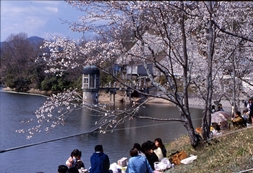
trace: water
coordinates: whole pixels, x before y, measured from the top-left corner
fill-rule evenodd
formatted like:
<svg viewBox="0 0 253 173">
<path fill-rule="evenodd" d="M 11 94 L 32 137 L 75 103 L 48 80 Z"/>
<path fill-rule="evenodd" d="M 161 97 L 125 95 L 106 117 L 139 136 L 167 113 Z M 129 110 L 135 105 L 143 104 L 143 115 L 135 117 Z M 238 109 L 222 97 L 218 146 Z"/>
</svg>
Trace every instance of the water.
<svg viewBox="0 0 253 173">
<path fill-rule="evenodd" d="M 153 140 L 159 136 L 165 143 L 173 140 L 181 135 L 186 134 L 185 128 L 179 122 L 168 122 L 134 119 L 119 126 L 113 133 L 109 132 L 102 134 L 96 132 L 54 141 L 24 148 L 17 149 L 6 152 L 0 153 L 0 173 L 34 173 L 38 172 L 51 173 L 57 172 L 57 165 L 64 164 L 73 149 L 77 148 L 82 151 L 82 159 L 87 169 L 90 165 L 89 159 L 94 151 L 94 146 L 98 144 L 102 144 L 105 152 L 109 156 L 111 164 L 124 156 L 129 158 L 129 151 L 135 142 L 142 143 L 148 140 Z M 16 129 L 29 128 L 36 124 L 36 120 L 29 123 L 21 123 L 21 121 L 35 118 L 34 112 L 43 104 L 46 99 L 45 97 L 0 92 L 0 132 L 1 130 L 0 150 L 31 144 L 86 132 L 93 127 L 94 123 L 99 118 L 94 116 L 90 116 L 90 111 L 82 109 L 74 112 L 68 117 L 64 126 L 58 126 L 47 134 L 43 132 L 35 135 L 34 137 L 28 140 L 24 134 L 15 133 Z M 175 117 L 178 113 L 176 108 L 165 105 L 145 105 L 140 111 L 140 115 L 165 118 L 171 117 Z M 194 127 L 200 126 L 201 120 L 200 118 L 202 110 L 196 109 L 191 109 Z"/>
</svg>

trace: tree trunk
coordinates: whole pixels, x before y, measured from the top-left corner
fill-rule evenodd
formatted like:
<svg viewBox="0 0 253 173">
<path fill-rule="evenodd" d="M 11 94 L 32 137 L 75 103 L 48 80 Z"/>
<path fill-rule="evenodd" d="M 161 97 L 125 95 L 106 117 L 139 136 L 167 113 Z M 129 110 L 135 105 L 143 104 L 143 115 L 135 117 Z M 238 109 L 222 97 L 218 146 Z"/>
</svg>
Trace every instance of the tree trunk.
<svg viewBox="0 0 253 173">
<path fill-rule="evenodd" d="M 184 61 L 183 62 L 183 96 L 180 101 L 180 105 L 181 103 L 182 105 L 181 109 L 180 107 L 181 117 L 183 117 L 184 121 L 183 125 L 187 130 L 188 135 L 190 139 L 190 142 L 194 149 L 195 148 L 196 148 L 199 143 L 199 141 L 194 129 L 191 118 L 189 109 L 189 105 L 188 98 L 189 100 L 188 92 L 189 82 L 190 80 L 188 76 L 188 63 L 189 59 L 188 58 L 187 47 L 187 43 L 185 27 L 185 15 L 182 11 L 182 19 L 180 23 L 181 27 L 182 36 L 182 40 L 183 56 Z M 184 3 L 181 3 L 181 8 L 184 9 Z"/>
<path fill-rule="evenodd" d="M 212 94 L 213 95 L 212 89 L 213 85 L 212 78 L 212 70 L 213 58 L 214 42 L 215 38 L 214 33 L 215 32 L 213 28 L 214 26 L 214 24 L 209 20 L 208 28 L 208 32 L 209 36 L 207 50 L 207 59 L 208 67 L 206 85 L 206 101 L 204 113 L 202 120 L 202 133 L 204 140 L 207 140 L 210 136 L 209 137 L 210 132 L 211 116 Z M 212 10 L 213 2 L 211 1 L 210 0 L 209 5 L 210 18 L 211 20 L 212 16 L 212 14 L 213 8 Z"/>
<path fill-rule="evenodd" d="M 200 140 L 197 135 L 196 136 L 195 130 L 192 123 L 190 116 L 191 115 L 187 115 L 185 122 L 183 124 L 187 131 L 190 141 L 191 144 L 193 148 L 196 148 L 199 144 Z"/>
</svg>

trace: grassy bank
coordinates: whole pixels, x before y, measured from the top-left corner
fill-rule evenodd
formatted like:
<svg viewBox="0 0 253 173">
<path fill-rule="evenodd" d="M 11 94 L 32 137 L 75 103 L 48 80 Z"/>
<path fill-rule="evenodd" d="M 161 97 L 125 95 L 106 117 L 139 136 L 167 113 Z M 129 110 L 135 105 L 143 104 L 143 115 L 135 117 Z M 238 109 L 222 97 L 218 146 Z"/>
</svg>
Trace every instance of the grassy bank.
<svg viewBox="0 0 253 173">
<path fill-rule="evenodd" d="M 238 130 L 231 130 L 223 135 L 216 138 L 210 140 L 210 144 L 205 143 L 199 147 L 195 150 L 191 147 L 188 136 L 183 136 L 172 142 L 167 144 L 166 146 L 168 153 L 172 153 L 176 151 L 185 150 L 188 156 L 191 154 L 197 155 L 197 160 L 193 161 L 193 163 L 185 165 L 184 164 L 176 165 L 174 169 L 167 170 L 166 173 L 173 172 L 199 173 L 220 172 L 224 173 L 237 172 L 253 172 L 253 171 L 245 171 L 253 168 L 253 128 L 251 127 Z"/>
</svg>

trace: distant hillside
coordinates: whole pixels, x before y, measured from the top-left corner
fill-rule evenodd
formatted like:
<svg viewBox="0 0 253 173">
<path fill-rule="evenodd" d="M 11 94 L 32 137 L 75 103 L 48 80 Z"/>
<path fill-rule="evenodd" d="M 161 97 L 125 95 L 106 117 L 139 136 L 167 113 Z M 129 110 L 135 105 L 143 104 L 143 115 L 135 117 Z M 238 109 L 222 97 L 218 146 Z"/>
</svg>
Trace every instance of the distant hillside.
<svg viewBox="0 0 253 173">
<path fill-rule="evenodd" d="M 44 39 L 40 37 L 36 36 L 32 36 L 28 38 L 28 41 L 33 44 L 37 44 L 43 42 Z"/>
<path fill-rule="evenodd" d="M 36 36 L 32 36 L 27 39 L 27 40 L 34 45 L 37 45 L 42 43 L 44 39 L 40 37 Z M 5 46 L 3 45 L 9 42 L 3 41 L 5 42 L 0 42 L 0 50 L 2 46 Z"/>
</svg>

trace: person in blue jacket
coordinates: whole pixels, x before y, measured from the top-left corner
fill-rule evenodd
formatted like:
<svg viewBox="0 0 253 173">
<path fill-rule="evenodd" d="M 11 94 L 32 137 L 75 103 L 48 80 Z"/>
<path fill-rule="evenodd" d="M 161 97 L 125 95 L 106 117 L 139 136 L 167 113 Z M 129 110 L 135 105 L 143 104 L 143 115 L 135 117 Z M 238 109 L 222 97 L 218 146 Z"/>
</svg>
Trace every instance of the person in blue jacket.
<svg viewBox="0 0 253 173">
<path fill-rule="evenodd" d="M 109 173 L 110 163 L 108 155 L 104 154 L 103 147 L 102 145 L 96 145 L 95 147 L 95 151 L 91 157 L 90 158 L 91 167 L 90 169 L 90 173 Z"/>
<path fill-rule="evenodd" d="M 138 154 L 138 150 L 135 148 L 134 148 L 130 150 L 130 155 L 131 157 L 128 162 L 126 173 L 153 173 L 153 170 L 150 165 L 148 161 L 145 156 L 140 155 Z"/>
</svg>

